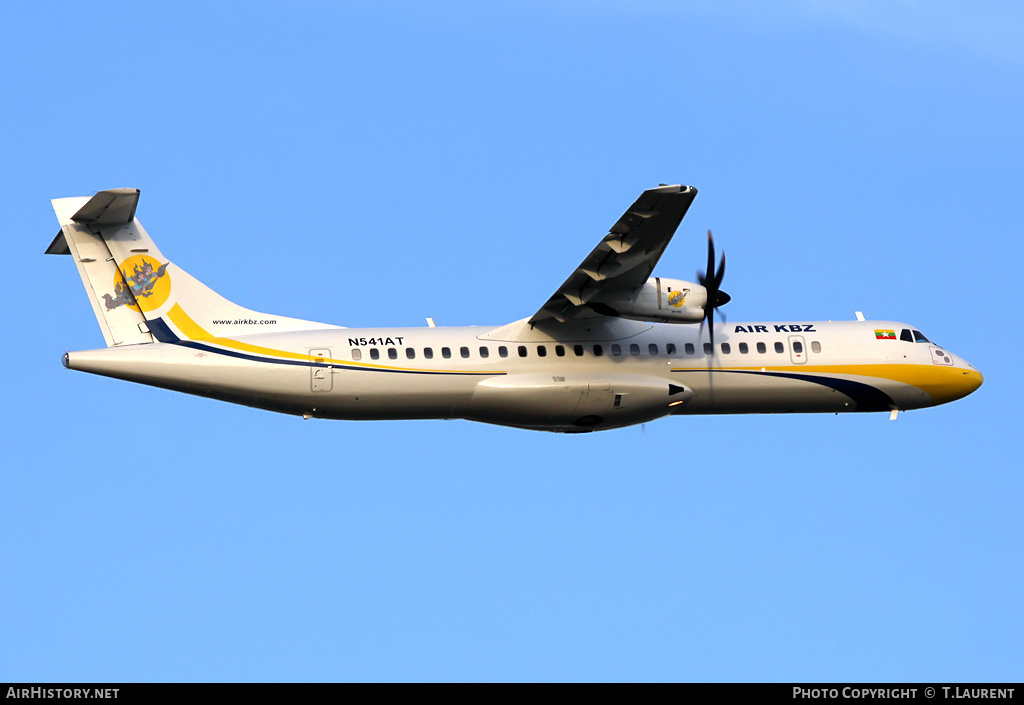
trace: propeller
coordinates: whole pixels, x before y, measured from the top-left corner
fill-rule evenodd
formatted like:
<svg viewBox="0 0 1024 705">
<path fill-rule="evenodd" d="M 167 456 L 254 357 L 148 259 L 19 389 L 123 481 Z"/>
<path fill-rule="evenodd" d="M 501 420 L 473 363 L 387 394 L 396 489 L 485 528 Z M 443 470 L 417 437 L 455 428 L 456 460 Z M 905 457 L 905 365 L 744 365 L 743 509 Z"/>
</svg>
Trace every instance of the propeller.
<svg viewBox="0 0 1024 705">
<path fill-rule="evenodd" d="M 709 335 L 712 348 L 712 354 L 714 354 L 714 341 L 713 337 L 714 321 L 714 310 L 726 304 L 731 300 L 731 296 L 719 288 L 724 277 L 725 265 L 725 256 L 723 251 L 718 269 L 715 271 L 714 266 L 715 252 L 712 233 L 708 230 L 708 250 L 707 275 L 701 271 L 697 272 L 699 283 L 707 290 L 707 301 L 705 305 L 705 320 L 709 325 Z M 704 320 L 700 326 L 703 327 Z"/>
</svg>

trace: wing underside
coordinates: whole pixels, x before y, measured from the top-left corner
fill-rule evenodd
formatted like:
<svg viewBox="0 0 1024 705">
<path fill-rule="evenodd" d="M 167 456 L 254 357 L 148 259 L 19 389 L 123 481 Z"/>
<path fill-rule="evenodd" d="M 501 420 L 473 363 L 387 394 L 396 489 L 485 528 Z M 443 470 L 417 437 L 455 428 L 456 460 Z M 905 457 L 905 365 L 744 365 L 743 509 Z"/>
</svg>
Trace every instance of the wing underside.
<svg viewBox="0 0 1024 705">
<path fill-rule="evenodd" d="M 688 186 L 672 185 L 646 190 L 614 225 L 598 245 L 529 321 L 531 325 L 548 321 L 565 321 L 600 317 L 601 306 L 632 301 L 646 282 L 696 195 L 697 189 Z"/>
</svg>

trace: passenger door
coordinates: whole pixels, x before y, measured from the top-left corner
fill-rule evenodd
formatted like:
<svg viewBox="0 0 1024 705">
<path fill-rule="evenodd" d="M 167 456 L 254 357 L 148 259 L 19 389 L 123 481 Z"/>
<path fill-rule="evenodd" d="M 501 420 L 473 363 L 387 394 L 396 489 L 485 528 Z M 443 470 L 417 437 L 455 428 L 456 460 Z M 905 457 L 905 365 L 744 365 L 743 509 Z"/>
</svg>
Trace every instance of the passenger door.
<svg viewBox="0 0 1024 705">
<path fill-rule="evenodd" d="M 314 365 L 310 367 L 311 383 L 311 392 L 328 392 L 332 390 L 333 383 L 332 376 L 332 371 L 329 366 L 321 365 Z M 311 361 L 319 361 L 323 363 L 331 359 L 331 351 L 328 349 L 310 349 L 309 354 Z"/>
<path fill-rule="evenodd" d="M 804 364 L 807 359 L 807 354 L 803 336 L 797 336 L 789 336 L 789 344 L 792 362 L 795 364 Z"/>
</svg>

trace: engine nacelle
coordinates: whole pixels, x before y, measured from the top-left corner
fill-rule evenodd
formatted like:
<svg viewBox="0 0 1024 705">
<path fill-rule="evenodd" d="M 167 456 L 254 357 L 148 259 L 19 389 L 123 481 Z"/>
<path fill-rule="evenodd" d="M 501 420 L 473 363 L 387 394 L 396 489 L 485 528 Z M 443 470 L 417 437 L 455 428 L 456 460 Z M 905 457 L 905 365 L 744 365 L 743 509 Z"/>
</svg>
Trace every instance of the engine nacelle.
<svg viewBox="0 0 1024 705">
<path fill-rule="evenodd" d="M 634 301 L 626 303 L 607 302 L 593 307 L 603 313 L 633 320 L 666 323 L 690 323 L 699 322 L 704 319 L 707 294 L 706 288 L 694 282 L 658 277 L 648 279 Z"/>
</svg>

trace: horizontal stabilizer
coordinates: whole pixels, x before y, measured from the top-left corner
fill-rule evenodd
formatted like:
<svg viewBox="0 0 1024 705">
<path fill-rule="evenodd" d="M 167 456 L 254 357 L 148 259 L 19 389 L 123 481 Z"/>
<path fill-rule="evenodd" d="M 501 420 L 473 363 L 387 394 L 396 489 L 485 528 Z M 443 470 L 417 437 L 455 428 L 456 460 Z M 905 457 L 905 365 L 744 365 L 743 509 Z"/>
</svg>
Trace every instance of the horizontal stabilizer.
<svg viewBox="0 0 1024 705">
<path fill-rule="evenodd" d="M 131 223 L 135 217 L 135 213 L 139 198 L 139 190 L 131 188 L 121 188 L 101 191 L 96 194 L 81 208 L 72 217 L 73 221 L 82 224 L 109 225 L 120 225 Z"/>
</svg>

